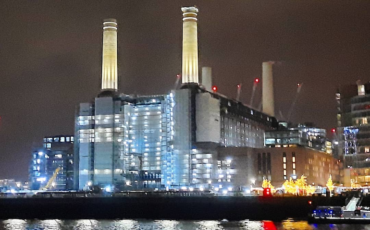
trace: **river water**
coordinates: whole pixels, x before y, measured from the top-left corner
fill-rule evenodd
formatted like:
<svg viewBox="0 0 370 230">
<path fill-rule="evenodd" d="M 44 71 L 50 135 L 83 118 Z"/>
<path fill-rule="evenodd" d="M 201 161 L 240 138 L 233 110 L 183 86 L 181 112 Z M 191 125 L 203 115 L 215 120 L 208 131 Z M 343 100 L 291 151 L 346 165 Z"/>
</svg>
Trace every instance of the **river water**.
<svg viewBox="0 0 370 230">
<path fill-rule="evenodd" d="M 366 230 L 370 230 L 370 225 L 328 225 L 330 224 L 321 225 L 309 224 L 305 221 L 301 221 L 287 220 L 282 222 L 260 221 L 240 221 L 232 222 L 210 221 L 184 221 L 162 220 L 60 220 L 56 219 L 52 220 L 28 220 L 11 219 L 7 220 L 0 220 L 0 230 L 122 230 L 202 230 L 221 230 L 225 229 L 236 230 L 242 229 L 249 230 L 278 230 L 282 229 L 297 230 Z"/>
</svg>

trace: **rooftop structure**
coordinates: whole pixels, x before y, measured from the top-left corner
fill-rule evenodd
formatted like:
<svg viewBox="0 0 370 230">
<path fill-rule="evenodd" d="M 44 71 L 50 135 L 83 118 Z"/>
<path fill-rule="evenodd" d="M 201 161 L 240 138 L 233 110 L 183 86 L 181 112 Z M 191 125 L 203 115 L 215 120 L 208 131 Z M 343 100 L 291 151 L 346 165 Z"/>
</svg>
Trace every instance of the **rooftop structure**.
<svg viewBox="0 0 370 230">
<path fill-rule="evenodd" d="M 303 146 L 309 148 L 315 149 L 320 151 L 327 152 L 327 144 L 326 131 L 327 130 L 315 127 L 312 125 L 303 124 L 299 124 L 294 127 L 289 127 L 279 126 L 279 130 L 271 130 L 265 132 L 265 147 L 288 147 Z"/>
</svg>

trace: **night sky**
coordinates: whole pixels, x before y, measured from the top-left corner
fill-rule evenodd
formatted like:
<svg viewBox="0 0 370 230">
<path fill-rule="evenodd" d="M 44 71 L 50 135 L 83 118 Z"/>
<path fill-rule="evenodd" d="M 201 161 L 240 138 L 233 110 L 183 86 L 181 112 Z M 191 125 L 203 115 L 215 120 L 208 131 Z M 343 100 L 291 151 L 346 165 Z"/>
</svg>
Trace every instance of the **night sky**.
<svg viewBox="0 0 370 230">
<path fill-rule="evenodd" d="M 336 113 L 335 90 L 341 84 L 355 83 L 359 78 L 364 82 L 370 80 L 370 1 L 262 1 L 258 0 L 178 1 L 174 0 L 160 1 L 111 1 L 2 1 L 0 11 L 0 179 L 11 178 L 27 180 L 32 148 L 40 146 L 44 135 L 73 134 L 75 107 L 81 102 L 87 102 L 94 98 L 100 90 L 101 66 L 102 21 L 106 18 L 114 18 L 118 20 L 119 91 L 128 94 L 165 94 L 173 87 L 177 74 L 181 72 L 182 16 L 180 7 L 196 4 L 199 8 L 198 20 L 199 42 L 199 66 L 212 66 L 214 84 L 218 86 L 219 92 L 230 97 L 236 97 L 236 84 L 243 83 L 242 101 L 249 103 L 253 79 L 261 76 L 261 62 L 272 60 L 281 62 L 274 70 L 275 98 L 275 111 L 278 116 L 280 111 L 286 117 L 295 95 L 297 83 L 304 83 L 303 87 L 291 119 L 294 122 L 312 121 L 318 126 L 329 129 L 336 126 Z M 261 84 L 255 101 L 256 107 L 260 100 Z"/>
</svg>

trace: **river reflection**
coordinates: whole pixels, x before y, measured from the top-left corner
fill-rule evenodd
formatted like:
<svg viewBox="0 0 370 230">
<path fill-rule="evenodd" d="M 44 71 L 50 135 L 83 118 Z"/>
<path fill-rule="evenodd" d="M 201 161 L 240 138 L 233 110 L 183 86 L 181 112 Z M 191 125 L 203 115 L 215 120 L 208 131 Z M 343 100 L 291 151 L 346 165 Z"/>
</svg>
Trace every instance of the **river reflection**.
<svg viewBox="0 0 370 230">
<path fill-rule="evenodd" d="M 336 225 L 330 224 L 323 225 L 309 224 L 305 221 L 301 221 L 287 220 L 282 222 L 262 221 L 247 221 L 249 220 L 231 222 L 213 221 L 187 221 L 165 220 L 57 220 L 30 220 L 10 219 L 0 221 L 0 230 L 221 230 L 225 229 L 236 230 L 295 230 L 370 230 L 370 225 Z"/>
</svg>

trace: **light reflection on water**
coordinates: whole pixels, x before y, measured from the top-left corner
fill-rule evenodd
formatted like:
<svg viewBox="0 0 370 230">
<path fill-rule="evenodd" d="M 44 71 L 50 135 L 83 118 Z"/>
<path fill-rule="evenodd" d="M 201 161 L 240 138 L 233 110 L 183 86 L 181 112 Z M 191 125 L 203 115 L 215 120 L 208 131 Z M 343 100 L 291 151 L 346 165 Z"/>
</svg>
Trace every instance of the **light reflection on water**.
<svg viewBox="0 0 370 230">
<path fill-rule="evenodd" d="M 279 222 L 263 221 L 247 221 L 249 220 L 232 222 L 210 221 L 187 221 L 165 220 L 57 220 L 30 220 L 10 219 L 6 220 L 0 221 L 0 230 L 370 230 L 370 225 L 321 225 L 309 224 L 305 221 L 300 221 L 288 220 L 278 223 Z"/>
</svg>

